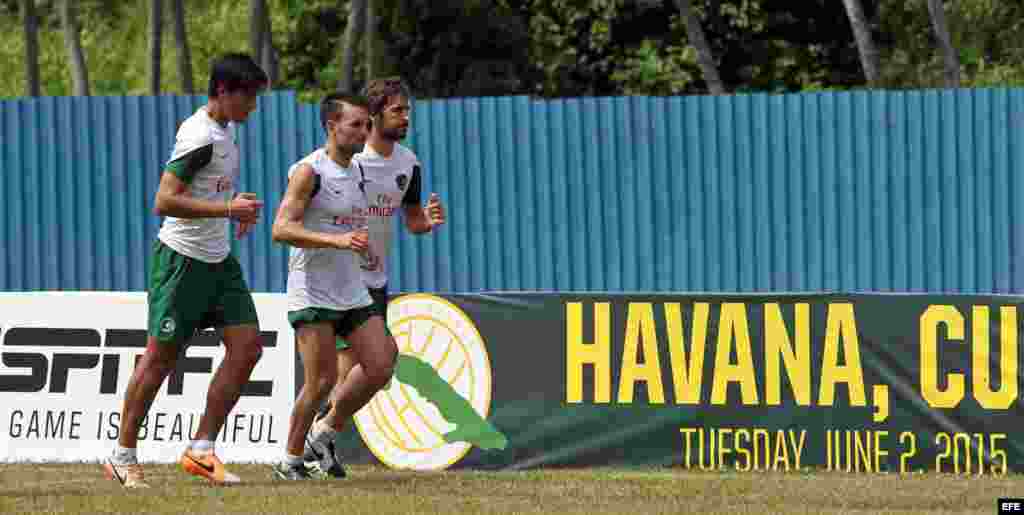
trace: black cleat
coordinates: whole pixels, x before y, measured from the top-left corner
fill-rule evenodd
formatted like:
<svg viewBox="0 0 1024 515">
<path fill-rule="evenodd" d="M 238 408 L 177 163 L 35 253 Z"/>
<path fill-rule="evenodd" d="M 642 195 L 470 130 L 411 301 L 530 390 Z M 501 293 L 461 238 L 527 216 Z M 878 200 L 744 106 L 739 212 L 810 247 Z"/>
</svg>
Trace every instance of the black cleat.
<svg viewBox="0 0 1024 515">
<path fill-rule="evenodd" d="M 280 462 L 272 465 L 273 475 L 275 479 L 286 480 L 308 480 L 313 478 L 309 470 L 305 464 L 292 465 Z"/>
<path fill-rule="evenodd" d="M 337 453 L 336 445 L 333 441 L 324 444 L 311 440 L 307 435 L 303 456 L 304 460 L 315 463 L 320 472 L 328 476 L 338 479 L 346 477 L 346 472 Z"/>
<path fill-rule="evenodd" d="M 320 466 L 321 470 L 328 475 L 336 479 L 342 479 L 346 477 L 346 471 L 338 454 L 335 443 L 332 440 L 326 447 L 325 456 L 330 458 L 328 459 L 320 459 Z"/>
</svg>

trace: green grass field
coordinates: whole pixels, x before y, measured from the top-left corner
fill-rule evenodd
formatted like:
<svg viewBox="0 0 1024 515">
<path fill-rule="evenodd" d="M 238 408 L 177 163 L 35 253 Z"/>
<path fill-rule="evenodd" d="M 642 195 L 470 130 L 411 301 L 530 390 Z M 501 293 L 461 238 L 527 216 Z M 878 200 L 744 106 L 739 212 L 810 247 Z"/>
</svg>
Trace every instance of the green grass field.
<svg viewBox="0 0 1024 515">
<path fill-rule="evenodd" d="M 52 513 L 69 514 L 121 513 L 260 514 L 462 514 L 501 513 L 540 514 L 742 513 L 873 514 L 996 513 L 996 498 L 1024 496 L 1024 476 L 990 477 L 863 475 L 823 473 L 698 473 L 673 470 L 574 469 L 515 472 L 480 472 L 462 471 L 438 473 L 398 472 L 376 467 L 350 467 L 350 479 L 289 483 L 272 480 L 267 465 L 237 465 L 231 468 L 248 482 L 242 486 L 215 488 L 187 476 L 171 465 L 147 466 L 147 478 L 155 487 L 145 491 L 128 491 L 102 477 L 99 466 L 83 464 L 66 465 L 0 464 L 0 514 Z"/>
</svg>

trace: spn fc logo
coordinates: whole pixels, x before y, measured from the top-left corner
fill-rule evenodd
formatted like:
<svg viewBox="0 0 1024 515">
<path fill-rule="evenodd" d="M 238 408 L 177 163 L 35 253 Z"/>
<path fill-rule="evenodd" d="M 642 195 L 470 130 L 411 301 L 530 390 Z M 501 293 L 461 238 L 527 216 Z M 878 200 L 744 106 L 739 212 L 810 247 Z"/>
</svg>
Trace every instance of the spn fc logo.
<svg viewBox="0 0 1024 515">
<path fill-rule="evenodd" d="M 138 357 L 145 347 L 147 336 L 144 330 L 107 329 L 103 339 L 100 332 L 94 329 L 82 329 L 15 327 L 4 331 L 0 351 L 0 361 L 4 368 L 0 370 L 0 392 L 32 393 L 36 392 L 67 393 L 71 370 L 92 371 L 91 376 L 81 372 L 76 373 L 73 379 L 86 384 L 70 386 L 77 392 L 88 393 L 87 389 L 96 388 L 99 394 L 117 394 L 120 367 L 134 355 Z M 181 355 L 175 368 L 168 377 L 168 395 L 182 395 L 187 375 L 213 374 L 213 358 Z M 242 396 L 271 397 L 274 381 L 250 381 L 243 387 Z M 217 347 L 221 340 L 215 332 L 207 331 L 199 334 L 190 341 L 189 347 Z M 277 332 L 261 332 L 264 347 L 276 347 Z"/>
</svg>

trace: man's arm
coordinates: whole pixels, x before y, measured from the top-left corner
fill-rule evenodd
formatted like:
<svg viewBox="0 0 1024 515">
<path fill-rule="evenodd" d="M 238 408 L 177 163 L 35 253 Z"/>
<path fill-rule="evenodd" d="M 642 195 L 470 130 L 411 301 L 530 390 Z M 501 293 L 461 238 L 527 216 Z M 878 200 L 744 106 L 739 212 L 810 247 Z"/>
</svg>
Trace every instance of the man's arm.
<svg viewBox="0 0 1024 515">
<path fill-rule="evenodd" d="M 310 230 L 304 227 L 302 221 L 306 210 L 317 186 L 317 175 L 309 165 L 301 165 L 292 175 L 276 216 L 272 231 L 272 239 L 276 242 L 286 243 L 299 248 L 326 248 L 349 249 L 361 252 L 368 247 L 368 235 L 366 230 L 355 231 L 341 234 L 328 234 Z"/>
<path fill-rule="evenodd" d="M 429 202 L 425 208 L 417 204 L 407 204 L 403 206 L 405 222 L 407 229 L 414 234 L 419 234 L 431 232 L 435 226 L 441 225 L 445 223 L 445 217 L 444 208 L 439 198 L 436 193 L 432 193 Z"/>
<path fill-rule="evenodd" d="M 263 201 L 256 200 L 253 195 L 224 202 L 195 199 L 189 194 L 189 187 L 197 172 L 208 164 L 212 158 L 213 148 L 212 144 L 207 144 L 194 150 L 170 163 L 162 175 L 154 203 L 154 213 L 159 216 L 170 216 L 180 218 L 206 218 L 229 217 L 247 223 L 254 223 L 258 220 L 259 210 Z"/>
<path fill-rule="evenodd" d="M 432 193 L 426 209 L 420 205 L 421 197 L 421 168 L 418 165 L 414 167 L 410 183 L 402 200 L 403 211 L 406 228 L 413 234 L 420 234 L 431 232 L 434 226 L 444 224 L 444 210 L 436 193 Z"/>
<path fill-rule="evenodd" d="M 229 217 L 244 223 L 252 224 L 258 221 L 260 208 L 263 202 L 255 199 L 237 197 L 229 202 L 224 202 L 195 199 L 189 195 L 188 185 L 170 171 L 164 171 L 154 202 L 154 213 L 159 216 L 170 216 L 178 218 L 204 218 Z"/>
<path fill-rule="evenodd" d="M 406 227 L 409 232 L 415 234 L 423 234 L 431 231 L 432 227 L 422 206 L 415 204 L 411 205 L 407 204 L 403 206 L 404 219 Z"/>
</svg>

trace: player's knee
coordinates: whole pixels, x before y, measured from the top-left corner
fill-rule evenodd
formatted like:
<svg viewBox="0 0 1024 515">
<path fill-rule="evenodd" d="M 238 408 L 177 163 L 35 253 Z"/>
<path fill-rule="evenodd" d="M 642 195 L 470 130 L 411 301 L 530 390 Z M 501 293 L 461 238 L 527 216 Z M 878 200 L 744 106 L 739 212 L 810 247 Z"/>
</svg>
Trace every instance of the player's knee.
<svg viewBox="0 0 1024 515">
<path fill-rule="evenodd" d="M 335 385 L 336 375 L 334 376 L 323 376 L 318 378 L 314 386 L 314 392 L 318 401 L 327 398 Z"/>
<path fill-rule="evenodd" d="M 174 368 L 177 362 L 177 352 L 146 352 L 143 356 L 136 369 L 142 374 L 154 374 L 163 377 L 170 373 Z"/>
<path fill-rule="evenodd" d="M 393 376 L 395 371 L 397 355 L 397 347 L 389 338 L 388 343 L 388 350 L 379 363 L 367 370 L 368 378 L 374 389 L 380 389 L 387 385 Z"/>
<path fill-rule="evenodd" d="M 367 372 L 367 377 L 368 381 L 374 390 L 379 390 L 386 386 L 394 374 L 394 364 L 387 364 L 375 367 Z"/>
<path fill-rule="evenodd" d="M 242 357 L 249 366 L 255 366 L 255 364 L 259 362 L 263 354 L 263 348 L 258 339 L 243 347 L 242 351 L 243 353 Z"/>
<path fill-rule="evenodd" d="M 153 360 L 146 364 L 138 367 L 138 372 L 141 377 L 154 377 L 165 378 L 173 371 L 175 362 L 171 361 L 163 361 Z"/>
</svg>

